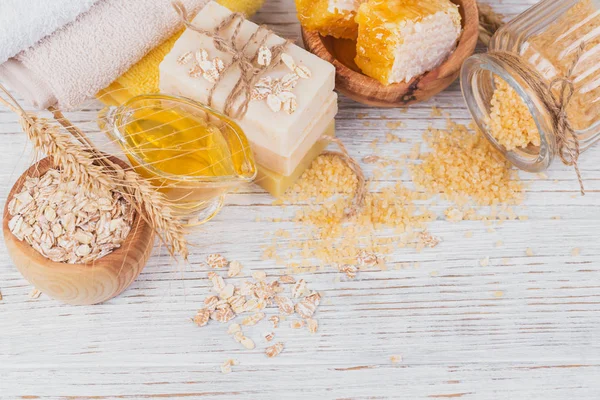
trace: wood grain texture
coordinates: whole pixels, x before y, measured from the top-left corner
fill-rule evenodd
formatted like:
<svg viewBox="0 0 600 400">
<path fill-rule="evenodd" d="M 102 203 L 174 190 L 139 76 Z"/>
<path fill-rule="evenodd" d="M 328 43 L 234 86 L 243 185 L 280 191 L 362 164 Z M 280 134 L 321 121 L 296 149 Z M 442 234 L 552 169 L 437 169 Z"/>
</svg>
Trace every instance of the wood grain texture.
<svg viewBox="0 0 600 400">
<path fill-rule="evenodd" d="M 444 90 L 457 79 L 463 62 L 472 55 L 477 43 L 479 31 L 479 21 L 477 4 L 476 0 L 453 0 L 459 6 L 462 19 L 463 30 L 456 49 L 446 61 L 436 69 L 414 78 L 409 82 L 398 83 L 385 86 L 377 80 L 362 74 L 354 62 L 354 57 L 356 53 L 354 41 L 321 36 L 317 31 L 301 30 L 304 44 L 307 49 L 321 58 L 333 64 L 336 69 L 336 90 L 356 101 L 367 105 L 381 107 L 401 107 L 428 100 L 433 96 Z"/>
<path fill-rule="evenodd" d="M 108 255 L 92 263 L 84 264 L 71 264 L 52 262 L 33 249 L 28 243 L 19 240 L 9 231 L 8 224 L 11 217 L 8 211 L 8 204 L 13 197 L 21 191 L 27 177 L 39 177 L 45 174 L 49 169 L 54 167 L 52 159 L 47 157 L 32 166 L 20 176 L 8 195 L 4 206 L 2 230 L 7 252 L 16 267 L 28 282 L 44 293 L 53 298 L 72 305 L 89 305 L 104 302 L 122 293 L 139 275 L 149 258 L 153 248 L 154 230 L 136 213 L 133 219 L 131 232 L 119 248 Z M 109 159 L 124 168 L 128 168 L 127 164 L 115 157 Z"/>
<path fill-rule="evenodd" d="M 331 268 L 300 276 L 325 296 L 316 317 L 321 325 L 316 336 L 284 325 L 275 334 L 287 347 L 279 357 L 268 360 L 262 352 L 262 325 L 244 330 L 257 343 L 257 350 L 245 351 L 226 334 L 226 325 L 212 324 L 200 329 L 189 321 L 211 289 L 202 263 L 208 254 L 219 252 L 244 264 L 243 272 L 236 285 L 250 276 L 252 270 L 265 270 L 270 276 L 283 273 L 284 267 L 262 259 L 262 246 L 270 244 L 276 228 L 294 229 L 288 221 L 299 208 L 274 206 L 266 193 L 253 185 L 229 196 L 222 212 L 194 234 L 190 265 L 176 266 L 158 244 L 153 257 L 133 285 L 121 295 L 101 305 L 85 307 L 66 306 L 43 295 L 37 300 L 27 298 L 31 287 L 17 271 L 4 250 L 0 250 L 0 398 L 12 400 L 28 395 L 46 399 L 324 399 L 597 400 L 600 396 L 600 247 L 598 236 L 600 216 L 600 147 L 596 146 L 582 155 L 581 166 L 588 194 L 580 198 L 574 171 L 556 162 L 544 177 L 521 173 L 528 186 L 525 203 L 517 212 L 529 217 L 524 221 L 508 221 L 491 231 L 481 222 L 450 223 L 441 218 L 430 225 L 430 231 L 444 240 L 438 247 L 420 253 L 407 248 L 390 256 L 388 271 L 359 273 L 356 280 L 348 280 Z M 409 142 L 380 145 L 381 156 L 395 157 L 411 150 L 429 124 L 445 127 L 445 117 L 431 117 L 431 106 L 437 106 L 463 124 L 470 120 L 456 82 L 448 90 L 407 110 L 370 108 L 341 96 L 336 132 L 357 159 L 373 153 L 369 145 L 375 138 L 384 143 L 389 121 L 403 121 L 407 126 L 393 131 Z M 30 165 L 30 149 L 15 117 L 1 110 L 0 135 L 4 156 L 0 158 L 0 198 L 4 199 L 17 177 Z M 300 33 L 291 0 L 269 0 L 254 20 L 270 24 L 278 33 L 298 38 Z M 537 1 L 533 0 L 489 0 L 497 11 L 513 16 Z M 72 117 L 80 125 L 95 119 L 98 105 L 91 105 Z M 240 361 L 231 374 L 222 375 L 219 365 L 231 357 Z M 441 216 L 448 203 L 440 200 L 434 208 Z M 490 265 L 483 268 L 478 261 L 489 255 Z M 373 165 L 363 165 L 367 176 L 372 176 Z M 402 362 L 391 363 L 391 355 L 402 355 Z M 268 222 L 269 218 L 283 218 L 283 223 Z M 409 176 L 397 178 L 410 185 Z M 576 257 L 571 254 L 574 247 L 581 250 Z M 382 178 L 382 183 L 394 184 L 393 180 Z"/>
</svg>

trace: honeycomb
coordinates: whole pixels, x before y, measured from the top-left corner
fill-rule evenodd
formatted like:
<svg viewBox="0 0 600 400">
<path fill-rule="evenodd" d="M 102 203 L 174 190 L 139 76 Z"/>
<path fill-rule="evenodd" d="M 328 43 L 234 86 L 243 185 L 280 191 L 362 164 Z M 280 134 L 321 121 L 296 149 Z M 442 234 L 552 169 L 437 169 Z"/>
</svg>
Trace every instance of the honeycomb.
<svg viewBox="0 0 600 400">
<path fill-rule="evenodd" d="M 324 36 L 332 36 L 337 38 L 356 39 L 358 30 L 358 26 L 355 21 L 356 11 L 360 4 L 365 0 L 296 0 L 296 5 L 298 18 L 302 26 L 308 30 L 317 31 Z"/>
<path fill-rule="evenodd" d="M 385 85 L 398 82 L 407 81 L 436 67 L 447 58 L 456 45 L 461 29 L 461 18 L 456 5 L 448 0 L 369 0 L 360 6 L 355 19 L 358 25 L 357 50 L 356 63 L 365 74 L 378 80 Z"/>
</svg>

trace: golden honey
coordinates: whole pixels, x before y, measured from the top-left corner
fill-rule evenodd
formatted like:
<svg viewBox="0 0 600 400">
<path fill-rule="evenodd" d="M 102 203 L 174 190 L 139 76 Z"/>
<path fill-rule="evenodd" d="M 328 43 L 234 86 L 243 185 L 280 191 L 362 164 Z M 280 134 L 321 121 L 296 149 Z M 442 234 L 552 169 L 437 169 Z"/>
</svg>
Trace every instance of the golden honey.
<svg viewBox="0 0 600 400">
<path fill-rule="evenodd" d="M 332 36 L 338 38 L 355 39 L 358 31 L 358 26 L 354 19 L 356 15 L 356 11 L 362 0 L 296 0 L 296 5 L 298 18 L 303 27 L 309 30 L 315 30 L 324 36 Z"/>
<path fill-rule="evenodd" d="M 198 176 L 223 176 L 235 174 L 236 162 L 232 155 L 237 149 L 230 149 L 227 143 L 218 127 L 194 116 L 183 113 L 179 110 L 166 110 L 140 109 L 133 111 L 132 121 L 123 127 L 124 137 L 129 146 L 136 149 L 137 153 L 144 163 L 166 173 L 191 177 Z M 238 170 L 242 166 L 237 164 Z"/>
<path fill-rule="evenodd" d="M 197 222 L 204 222 L 214 215 L 222 203 L 222 196 L 233 187 L 254 179 L 257 171 L 247 138 L 237 124 L 228 118 L 200 104 L 188 99 L 162 95 L 143 95 L 134 98 L 106 114 L 107 132 L 121 145 L 134 168 L 141 176 L 147 179 L 173 203 L 175 209 Z"/>
</svg>

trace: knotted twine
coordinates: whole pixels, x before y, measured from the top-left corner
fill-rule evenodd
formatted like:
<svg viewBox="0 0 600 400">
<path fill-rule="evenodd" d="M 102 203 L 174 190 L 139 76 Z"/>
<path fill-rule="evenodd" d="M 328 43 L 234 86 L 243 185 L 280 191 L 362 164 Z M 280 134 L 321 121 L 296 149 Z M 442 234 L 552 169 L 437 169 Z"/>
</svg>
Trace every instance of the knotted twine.
<svg viewBox="0 0 600 400">
<path fill-rule="evenodd" d="M 286 40 L 282 43 L 269 48 L 273 59 L 269 65 L 261 66 L 255 66 L 259 49 L 264 46 L 273 32 L 264 25 L 260 25 L 257 29 L 243 45 L 239 46 L 236 41 L 245 19 L 242 13 L 232 13 L 220 22 L 212 31 L 193 25 L 183 4 L 174 0 L 173 5 L 186 28 L 211 38 L 216 49 L 227 54 L 231 55 L 232 59 L 219 74 L 209 91 L 208 100 L 208 105 L 212 106 L 214 92 L 226 73 L 233 67 L 237 65 L 240 70 L 240 77 L 227 97 L 223 111 L 228 116 L 235 119 L 240 119 L 244 117 L 248 109 L 253 89 L 260 78 L 275 67 L 281 62 L 281 56 L 292 41 Z M 318 140 L 328 141 L 338 146 L 341 151 L 325 151 L 323 155 L 335 155 L 341 158 L 356 175 L 358 184 L 351 205 L 346 211 L 346 216 L 351 217 L 357 214 L 364 204 L 366 193 L 366 180 L 361 167 L 349 154 L 346 148 L 339 139 L 325 135 Z M 221 35 L 222 31 L 234 27 L 233 32 L 228 38 Z M 246 54 L 251 43 L 257 43 L 256 49 L 251 55 Z"/>
<path fill-rule="evenodd" d="M 539 74 L 533 70 L 519 57 L 507 52 L 502 51 L 490 52 L 490 54 L 507 64 L 525 79 L 526 83 L 532 87 L 537 96 L 541 99 L 552 115 L 558 153 L 563 164 L 574 167 L 582 195 L 585 195 L 585 189 L 578 163 L 581 150 L 579 140 L 568 118 L 567 109 L 575 93 L 574 84 L 572 80 L 573 73 L 578 64 L 585 49 L 586 43 L 582 42 L 579 46 L 572 62 L 564 76 L 554 78 L 547 86 Z M 504 25 L 503 16 L 494 12 L 490 5 L 478 4 L 480 16 L 480 33 L 479 40 L 488 45 L 494 33 Z"/>
<path fill-rule="evenodd" d="M 238 36 L 245 20 L 244 14 L 238 13 L 232 13 L 225 18 L 211 31 L 194 25 L 188 16 L 185 6 L 179 1 L 174 1 L 172 5 L 179 15 L 184 25 L 189 29 L 212 39 L 216 49 L 230 55 L 232 59 L 219 74 L 209 91 L 207 104 L 212 107 L 214 92 L 228 71 L 237 65 L 240 70 L 240 77 L 227 97 L 223 109 L 223 113 L 232 118 L 237 119 L 243 118 L 247 112 L 253 90 L 260 77 L 271 70 L 281 62 L 281 56 L 291 41 L 287 40 L 269 48 L 273 59 L 270 64 L 262 66 L 255 63 L 257 59 L 260 48 L 264 46 L 273 32 L 264 25 L 260 25 L 245 43 L 241 46 L 236 43 Z M 221 35 L 222 31 L 233 27 L 233 33 L 228 37 Z M 254 43 L 258 44 L 255 51 L 247 55 L 249 46 Z"/>
</svg>

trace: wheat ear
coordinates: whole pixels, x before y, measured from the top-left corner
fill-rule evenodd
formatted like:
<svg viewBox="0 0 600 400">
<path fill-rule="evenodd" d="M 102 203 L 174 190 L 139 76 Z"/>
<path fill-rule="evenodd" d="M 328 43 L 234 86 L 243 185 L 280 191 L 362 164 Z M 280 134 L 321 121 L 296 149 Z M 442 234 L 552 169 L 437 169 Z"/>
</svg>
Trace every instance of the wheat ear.
<svg viewBox="0 0 600 400">
<path fill-rule="evenodd" d="M 79 184 L 91 189 L 103 186 L 121 193 L 147 223 L 151 225 L 159 237 L 167 247 L 171 255 L 179 254 L 186 260 L 188 255 L 187 241 L 185 237 L 185 230 L 181 221 L 175 217 L 171 207 L 165 196 L 154 189 L 150 183 L 132 170 L 124 170 L 118 165 L 109 160 L 86 136 L 56 109 L 51 109 L 55 118 L 70 134 L 65 133 L 60 126 L 52 124 L 50 120 L 26 113 L 22 108 L 4 87 L 0 84 L 0 90 L 7 94 L 14 104 L 12 104 L 0 97 L 0 102 L 16 113 L 20 119 L 20 124 L 37 151 L 42 152 L 49 156 Z M 71 136 L 79 140 L 81 144 L 73 143 Z"/>
</svg>

